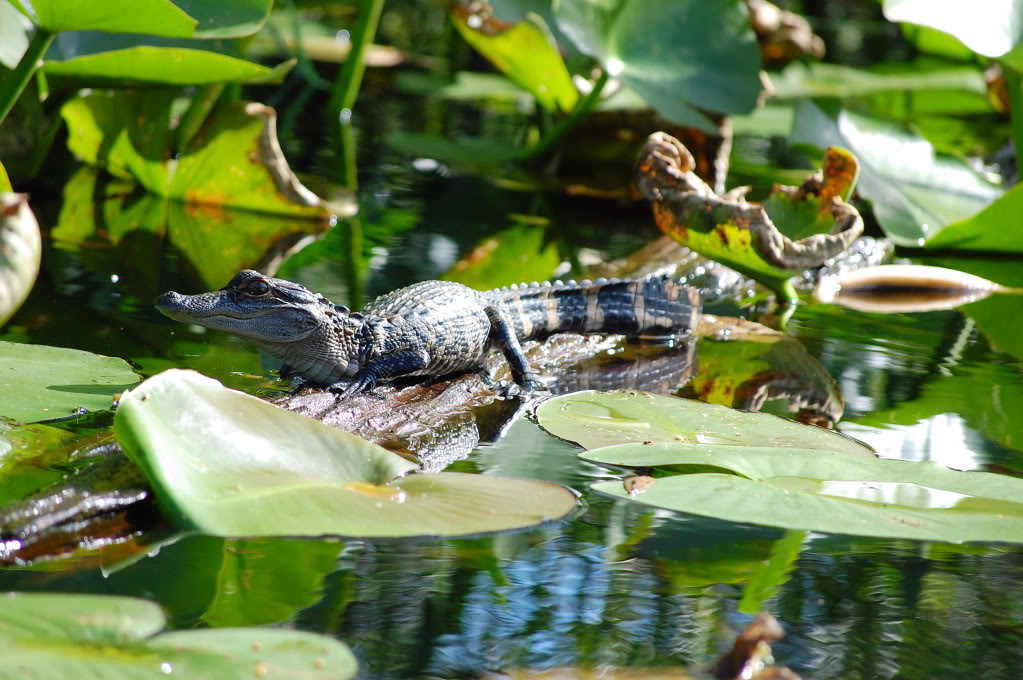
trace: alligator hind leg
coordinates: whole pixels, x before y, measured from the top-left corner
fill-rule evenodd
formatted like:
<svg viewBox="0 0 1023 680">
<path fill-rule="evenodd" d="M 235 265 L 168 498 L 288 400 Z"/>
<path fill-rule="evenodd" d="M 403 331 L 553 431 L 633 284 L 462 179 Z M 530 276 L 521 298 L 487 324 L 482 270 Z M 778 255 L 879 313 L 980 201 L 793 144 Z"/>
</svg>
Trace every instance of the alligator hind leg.
<svg viewBox="0 0 1023 680">
<path fill-rule="evenodd" d="M 509 364 L 514 381 L 525 390 L 532 391 L 543 389 L 543 386 L 534 372 L 530 368 L 511 325 L 496 307 L 487 307 L 486 312 L 491 324 L 490 343 L 501 350 Z"/>
</svg>

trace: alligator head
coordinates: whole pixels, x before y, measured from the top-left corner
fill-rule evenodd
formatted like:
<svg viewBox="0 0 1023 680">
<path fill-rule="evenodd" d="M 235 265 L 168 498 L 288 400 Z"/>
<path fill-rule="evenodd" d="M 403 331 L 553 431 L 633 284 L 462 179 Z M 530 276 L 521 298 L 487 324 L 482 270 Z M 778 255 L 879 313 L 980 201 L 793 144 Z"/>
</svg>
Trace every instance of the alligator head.
<svg viewBox="0 0 1023 680">
<path fill-rule="evenodd" d="M 362 317 L 293 282 L 269 277 L 252 270 L 242 270 L 223 289 L 197 295 L 183 295 L 173 291 L 162 294 L 156 301 L 156 308 L 166 316 L 178 321 L 227 332 L 254 341 L 269 353 L 309 379 L 323 383 L 331 383 L 343 377 L 353 375 L 359 370 L 357 333 L 362 324 Z"/>
</svg>

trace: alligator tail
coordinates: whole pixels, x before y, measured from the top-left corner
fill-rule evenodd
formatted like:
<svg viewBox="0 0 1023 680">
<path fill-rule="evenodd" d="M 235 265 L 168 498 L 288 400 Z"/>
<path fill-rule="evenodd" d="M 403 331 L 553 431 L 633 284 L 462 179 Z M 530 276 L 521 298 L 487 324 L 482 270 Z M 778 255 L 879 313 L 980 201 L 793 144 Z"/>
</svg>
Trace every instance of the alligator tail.
<svg viewBox="0 0 1023 680">
<path fill-rule="evenodd" d="M 520 340 L 544 338 L 555 333 L 573 332 L 579 333 L 622 334 L 633 336 L 659 336 L 688 334 L 697 326 L 700 312 L 700 300 L 698 290 L 668 277 L 649 277 L 640 279 L 598 279 L 594 281 L 520 284 L 490 291 L 484 294 L 511 324 Z"/>
</svg>

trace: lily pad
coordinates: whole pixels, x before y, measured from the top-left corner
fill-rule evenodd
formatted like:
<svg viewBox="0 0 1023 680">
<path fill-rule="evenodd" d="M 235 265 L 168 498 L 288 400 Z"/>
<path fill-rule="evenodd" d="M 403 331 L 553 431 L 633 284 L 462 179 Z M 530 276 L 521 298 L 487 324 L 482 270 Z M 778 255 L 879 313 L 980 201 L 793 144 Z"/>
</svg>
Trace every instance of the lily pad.
<svg viewBox="0 0 1023 680">
<path fill-rule="evenodd" d="M 1002 190 L 984 179 L 959 159 L 936 153 L 931 143 L 893 123 L 846 111 L 829 116 L 811 102 L 802 102 L 797 109 L 793 130 L 793 140 L 822 148 L 837 145 L 852 150 L 862 164 L 858 191 L 872 202 L 874 212 L 886 234 L 899 246 L 921 247 L 948 224 L 971 217 L 1002 195 Z"/>
<path fill-rule="evenodd" d="M 1023 480 L 990 473 L 957 471 L 934 464 L 856 456 L 822 448 L 747 447 L 657 443 L 649 445 L 622 445 L 581 453 L 580 457 L 592 462 L 626 466 L 689 468 L 698 472 L 661 478 L 641 492 L 630 497 L 620 482 L 601 482 L 591 486 L 599 492 L 666 509 L 746 523 L 821 532 L 955 542 L 970 541 L 1023 542 Z"/>
<path fill-rule="evenodd" d="M 223 536 L 312 535 L 382 536 L 461 535 L 528 527 L 564 516 L 573 509 L 577 500 L 571 491 L 559 485 L 516 479 L 455 473 L 411 474 L 416 465 L 386 450 L 347 433 L 233 390 L 191 371 L 170 370 L 157 375 L 122 397 L 114 424 L 119 443 L 146 473 L 164 512 L 181 526 Z"/>
<path fill-rule="evenodd" d="M 123 359 L 102 356 L 79 350 L 39 345 L 33 345 L 0 341 L 0 415 L 23 423 L 68 416 L 83 408 L 92 411 L 111 410 L 115 395 L 137 383 L 139 378 Z"/>
<path fill-rule="evenodd" d="M 861 457 L 873 458 L 873 452 L 865 445 L 831 431 L 798 423 L 768 413 L 747 413 L 719 405 L 638 391 L 628 390 L 611 392 L 580 392 L 550 399 L 537 408 L 537 418 L 542 427 L 556 436 L 578 443 L 587 450 L 630 442 L 714 444 L 741 447 L 766 446 L 821 449 Z"/>
<path fill-rule="evenodd" d="M 324 220 L 332 208 L 302 185 L 288 167 L 276 138 L 276 119 L 273 110 L 259 104 L 239 102 L 217 109 L 178 158 L 173 158 L 171 121 L 174 92 L 170 90 L 139 92 L 96 92 L 69 102 L 60 109 L 69 129 L 69 149 L 87 162 L 103 167 L 113 174 L 126 179 L 134 178 L 153 194 L 182 200 L 198 211 L 215 212 L 224 206 Z M 344 217 L 353 213 L 354 204 L 335 207 Z"/>
<path fill-rule="evenodd" d="M 544 243 L 548 232 L 543 225 L 520 222 L 481 241 L 440 278 L 457 282 L 479 290 L 486 290 L 526 280 L 546 280 L 562 261 L 557 249 L 552 243 Z"/>
<path fill-rule="evenodd" d="M 470 28 L 467 22 L 471 17 L 480 18 L 475 15 L 470 15 L 464 6 L 455 3 L 452 12 L 453 23 L 464 39 L 518 85 L 528 90 L 545 109 L 553 111 L 570 111 L 578 100 L 579 96 L 553 38 L 540 17 L 533 15 L 518 23 L 506 24 L 492 18 L 482 22 L 478 28 Z"/>
<path fill-rule="evenodd" d="M 38 224 L 28 204 L 28 195 L 6 192 L 0 185 L 0 327 L 12 316 L 26 299 L 37 277 L 40 265 L 42 244 Z M 9 183 L 1 165 L 0 167 L 0 184 Z"/>
<path fill-rule="evenodd" d="M 325 635 L 280 629 L 235 628 L 180 631 L 154 635 L 165 626 L 166 621 L 158 604 L 136 598 L 56 593 L 11 593 L 0 597 L 0 645 L 4 650 L 4 676 L 55 679 L 78 677 L 161 678 L 173 673 L 184 677 L 249 678 L 266 676 L 270 671 L 296 678 L 352 678 L 357 672 L 357 661 L 345 645 Z"/>
<path fill-rule="evenodd" d="M 1023 185 L 1017 185 L 972 217 L 950 224 L 943 229 L 925 244 L 926 248 L 997 252 L 1023 254 L 1023 227 L 1017 219 L 1023 207 Z"/>
<path fill-rule="evenodd" d="M 935 3 L 928 0 L 883 0 L 884 17 L 893 22 L 906 22 L 930 27 L 954 36 L 973 51 L 988 57 L 1002 56 L 1023 42 L 1023 22 L 1019 21 L 1023 13 L 1023 4 L 1020 0 L 980 3 Z"/>
<path fill-rule="evenodd" d="M 554 0 L 553 9 L 558 25 L 580 51 L 599 60 L 606 72 L 637 92 L 664 117 L 676 123 L 700 128 L 712 134 L 718 134 L 717 127 L 696 108 L 724 113 L 748 113 L 755 107 L 761 88 L 759 73 L 761 67 L 760 52 L 745 9 L 738 2 L 703 2 L 695 0 Z"/>
</svg>

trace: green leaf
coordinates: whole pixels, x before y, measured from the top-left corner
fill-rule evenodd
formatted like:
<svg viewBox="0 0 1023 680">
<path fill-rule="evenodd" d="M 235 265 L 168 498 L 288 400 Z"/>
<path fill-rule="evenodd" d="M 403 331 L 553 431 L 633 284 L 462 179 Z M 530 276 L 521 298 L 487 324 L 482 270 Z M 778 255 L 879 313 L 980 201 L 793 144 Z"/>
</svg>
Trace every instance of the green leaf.
<svg viewBox="0 0 1023 680">
<path fill-rule="evenodd" d="M 196 27 L 196 20 L 168 0 L 105 0 L 101 2 L 56 0 L 32 0 L 36 25 L 52 32 L 82 30 L 97 30 L 115 33 L 143 33 L 151 35 L 171 37 L 191 37 Z"/>
<path fill-rule="evenodd" d="M 989 57 L 1000 57 L 1023 42 L 1023 0 L 1006 0 L 1001 2 L 969 3 L 962 2 L 936 3 L 929 0 L 883 0 L 884 17 L 893 22 L 906 22 L 930 27 L 954 36 L 976 53 Z"/>
<path fill-rule="evenodd" d="M 440 278 L 461 283 L 478 290 L 486 290 L 523 281 L 546 280 L 562 261 L 554 244 L 545 243 L 546 229 L 542 225 L 520 222 L 481 241 L 447 272 Z"/>
<path fill-rule="evenodd" d="M 698 472 L 658 479 L 643 492 L 630 497 L 620 482 L 604 482 L 592 485 L 596 491 L 657 507 L 738 522 L 809 531 L 955 542 L 970 541 L 1023 541 L 1023 480 L 990 473 L 956 471 L 935 464 L 851 456 L 825 449 L 749 447 L 743 448 L 714 445 L 655 444 L 648 446 L 629 444 L 580 453 L 585 460 L 612 465 L 635 466 L 688 466 Z"/>
<path fill-rule="evenodd" d="M 218 38 L 234 38 L 252 35 L 262 28 L 269 16 L 273 5 L 273 0 L 218 0 L 214 3 L 207 0 L 172 0 L 175 4 L 197 21 L 194 37 L 207 39 Z"/>
<path fill-rule="evenodd" d="M 35 217 L 28 205 L 27 195 L 0 191 L 0 326 L 13 315 L 26 299 L 38 275 L 41 257 L 41 236 Z M 8 180 L 0 165 L 0 183 Z"/>
<path fill-rule="evenodd" d="M 6 508 L 9 504 L 21 500 L 30 494 L 59 482 L 65 478 L 69 459 L 67 445 L 75 440 L 76 436 L 64 429 L 38 424 L 8 427 L 0 421 L 0 508 Z M 0 526 L 7 525 L 0 510 Z"/>
<path fill-rule="evenodd" d="M 970 92 L 986 102 L 986 87 L 982 70 L 974 66 L 937 67 L 921 62 L 912 63 L 878 64 L 869 71 L 848 66 L 816 62 L 808 64 L 793 62 L 779 74 L 772 74 L 771 80 L 777 98 L 786 99 L 831 97 L 836 98 L 860 97 L 882 93 L 899 93 L 906 97 L 908 93 L 931 90 Z M 991 110 L 989 103 L 985 110 Z"/>
<path fill-rule="evenodd" d="M 1002 194 L 1001 189 L 991 184 L 958 159 L 937 154 L 927 141 L 895 124 L 841 110 L 832 118 L 808 101 L 798 107 L 793 128 L 793 141 L 812 144 L 817 147 L 842 146 L 855 153 L 861 164 L 859 192 L 872 201 L 874 212 L 886 234 L 898 245 L 920 247 L 948 224 L 973 216 Z"/>
<path fill-rule="evenodd" d="M 532 107 L 532 97 L 529 92 L 502 75 L 493 73 L 481 73 L 469 71 L 460 71 L 454 74 L 454 81 L 432 74 L 415 71 L 403 71 L 395 74 L 394 85 L 399 91 L 431 96 L 456 101 L 474 101 L 479 100 L 497 102 L 518 107 L 525 102 Z"/>
<path fill-rule="evenodd" d="M 162 89 L 150 91 L 97 92 L 69 101 L 60 110 L 69 127 L 68 148 L 86 162 L 104 167 L 117 177 L 137 179 L 151 193 L 184 201 L 190 210 L 216 217 L 227 207 L 273 215 L 325 220 L 331 211 L 347 216 L 355 211 L 354 203 L 329 207 L 301 185 L 289 169 L 277 143 L 273 111 L 258 104 L 239 102 L 217 108 L 178 158 L 171 160 L 173 131 L 170 124 L 175 91 Z M 285 197 L 282 186 L 286 181 L 291 200 Z"/>
<path fill-rule="evenodd" d="M 865 445 L 827 430 L 794 422 L 771 414 L 742 412 L 719 405 L 631 390 L 610 392 L 582 392 L 556 397 L 541 404 L 536 411 L 539 424 L 554 435 L 578 443 L 585 448 L 592 449 L 630 442 L 685 442 L 742 447 L 763 446 L 813 448 L 849 455 L 873 458 L 873 453 Z"/>
<path fill-rule="evenodd" d="M 432 535 L 461 535 L 533 526 L 566 515 L 576 506 L 574 494 L 560 485 L 499 477 L 453 473 L 415 474 L 395 479 L 417 467 L 393 453 L 344 432 L 225 387 L 190 371 L 170 370 L 155 376 L 122 397 L 114 424 L 119 443 L 145 472 L 165 513 L 182 526 L 224 536 L 308 535 L 393 536 Z"/>
<path fill-rule="evenodd" d="M 802 531 L 787 531 L 783 537 L 774 542 L 769 559 L 755 564 L 743 588 L 742 595 L 737 608 L 742 612 L 753 615 L 765 610 L 766 601 L 771 598 L 788 579 L 789 574 L 794 568 L 808 534 Z"/>
<path fill-rule="evenodd" d="M 102 356 L 79 350 L 39 345 L 32 345 L 0 341 L 0 415 L 23 423 L 68 416 L 83 408 L 92 411 L 111 410 L 114 395 L 137 383 L 139 379 L 127 363 L 118 358 Z"/>
<path fill-rule="evenodd" d="M 533 16 L 524 21 L 491 32 L 470 28 L 466 23 L 466 12 L 457 6 L 451 16 L 455 27 L 465 40 L 517 84 L 532 94 L 541 105 L 548 110 L 570 111 L 575 105 L 579 96 L 553 38 L 539 17 Z"/>
<path fill-rule="evenodd" d="M 676 123 L 698 127 L 716 134 L 716 127 L 694 107 L 724 113 L 748 113 L 755 107 L 761 88 L 759 77 L 760 53 L 743 4 L 735 1 L 703 2 L 696 0 L 554 0 L 554 13 L 561 29 L 581 51 L 599 60 L 606 71 L 637 92 L 664 117 Z"/>
<path fill-rule="evenodd" d="M 45 61 L 41 71 L 48 77 L 56 79 L 55 85 L 73 87 L 87 81 L 90 86 L 97 88 L 144 84 L 163 85 L 199 85 L 230 82 L 247 83 L 279 83 L 296 62 L 292 59 L 273 69 L 255 63 L 205 50 L 175 47 L 138 46 L 86 55 L 62 61 Z"/>
<path fill-rule="evenodd" d="M 0 192 L 9 192 L 14 191 L 8 175 L 2 163 L 0 163 Z"/>
<path fill-rule="evenodd" d="M 135 598 L 57 593 L 11 593 L 0 597 L 0 645 L 5 649 L 4 676 L 55 680 L 73 677 L 159 678 L 173 673 L 186 677 L 214 677 L 229 680 L 266 676 L 269 672 L 299 678 L 352 678 L 357 672 L 357 662 L 346 646 L 328 636 L 283 629 L 228 629 L 188 630 L 152 636 L 166 625 L 159 604 Z"/>
<path fill-rule="evenodd" d="M 1006 193 L 975 215 L 947 226 L 925 244 L 926 248 L 935 248 L 971 251 L 983 251 L 1005 253 L 1023 253 L 1023 226 L 1018 219 L 1023 209 L 1023 185 L 1016 185 Z"/>
</svg>

